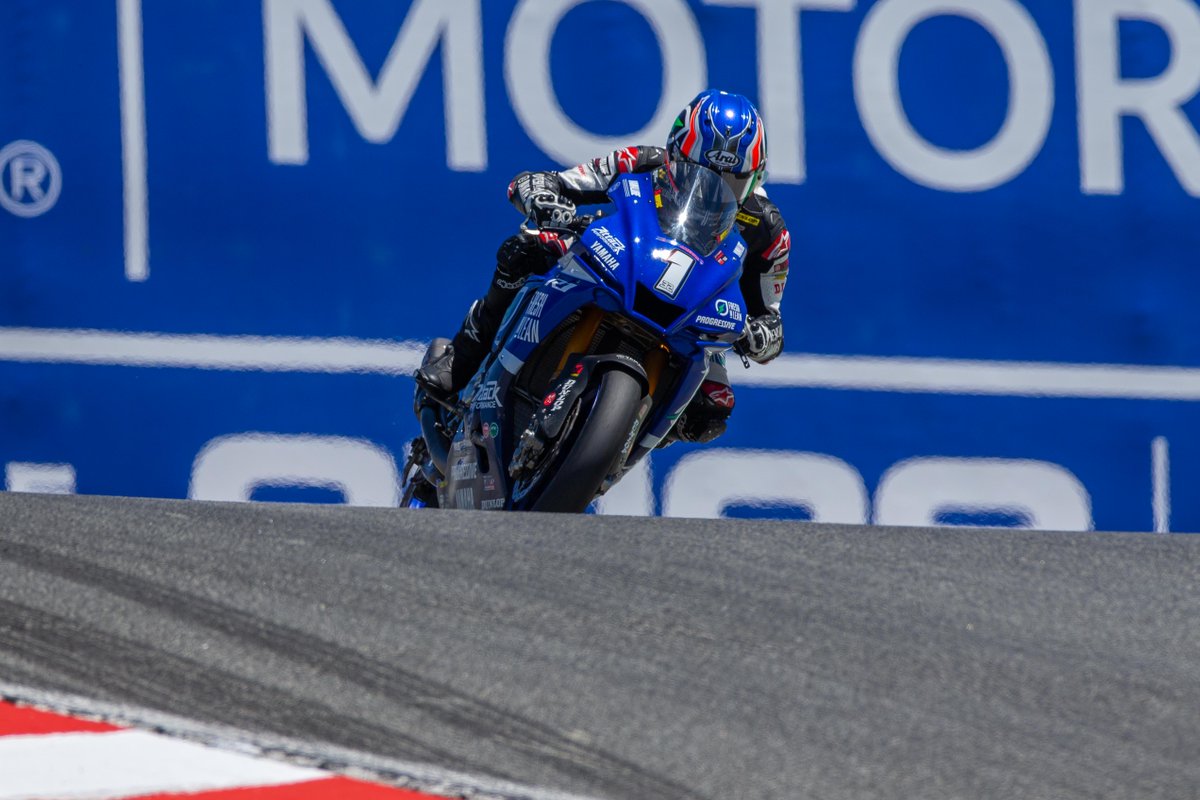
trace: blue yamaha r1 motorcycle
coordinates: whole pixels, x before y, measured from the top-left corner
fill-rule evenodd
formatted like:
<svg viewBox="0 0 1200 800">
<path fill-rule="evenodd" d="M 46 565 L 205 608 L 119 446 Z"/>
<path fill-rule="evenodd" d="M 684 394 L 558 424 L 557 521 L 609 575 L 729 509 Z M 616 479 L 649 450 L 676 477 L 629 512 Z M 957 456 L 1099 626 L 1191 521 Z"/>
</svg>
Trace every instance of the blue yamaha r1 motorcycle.
<svg viewBox="0 0 1200 800">
<path fill-rule="evenodd" d="M 489 356 L 453 408 L 442 406 L 419 390 L 416 403 L 423 433 L 410 458 L 404 505 L 425 505 L 414 494 L 419 472 L 437 489 L 437 504 L 443 508 L 535 510 L 581 512 L 664 439 L 705 378 L 711 362 L 743 335 L 745 305 L 738 284 L 746 247 L 734 225 L 738 204 L 725 183 L 713 171 L 679 160 L 651 173 L 620 176 L 608 191 L 616 210 L 604 217 L 581 218 L 571 250 L 546 275 L 532 276 L 509 308 Z M 425 359 L 442 355 L 447 339 L 433 342 Z"/>
</svg>

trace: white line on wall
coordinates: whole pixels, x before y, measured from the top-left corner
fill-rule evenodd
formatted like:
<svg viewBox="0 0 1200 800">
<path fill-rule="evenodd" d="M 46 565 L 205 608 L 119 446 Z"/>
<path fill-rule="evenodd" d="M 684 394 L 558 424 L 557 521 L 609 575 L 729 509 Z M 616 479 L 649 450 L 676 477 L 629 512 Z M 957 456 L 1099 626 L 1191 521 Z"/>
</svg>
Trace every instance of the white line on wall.
<svg viewBox="0 0 1200 800">
<path fill-rule="evenodd" d="M 141 0 L 117 0 L 120 99 L 121 111 L 125 239 L 125 275 L 128 280 L 138 282 L 146 280 L 149 275 L 147 161 Z"/>
<path fill-rule="evenodd" d="M 179 367 L 204 369 L 320 373 L 366 373 L 409 375 L 419 364 L 425 348 L 424 343 L 379 340 L 161 334 L 82 330 L 0 328 L 0 361 L 84 364 L 141 367 Z"/>
<path fill-rule="evenodd" d="M 1152 444 L 1152 482 L 1153 486 L 1152 505 L 1154 524 L 1154 532 L 1159 533 L 1168 533 L 1170 529 L 1170 518 L 1171 510 L 1169 444 L 1166 437 L 1160 436 L 1153 439 Z"/>
<path fill-rule="evenodd" d="M 766 387 L 799 387 L 850 390 L 1012 396 L 1176 400 L 1200 401 L 1200 368 L 1106 364 L 1083 364 L 1044 362 L 1019 362 L 893 357 L 794 355 L 781 357 L 767 365 L 744 372 L 732 364 L 729 372 L 735 384 Z"/>
<path fill-rule="evenodd" d="M 745 371 L 731 364 L 730 375 L 736 385 L 769 388 L 797 388 L 971 395 L 1200 401 L 1200 368 L 1029 362 L 1016 362 L 798 354 L 781 356 L 770 364 Z M 151 333 L 72 329 L 0 328 L 0 362 L 26 362 L 318 373 L 366 373 L 407 376 L 420 364 L 425 342 L 337 338 L 313 338 Z"/>
</svg>

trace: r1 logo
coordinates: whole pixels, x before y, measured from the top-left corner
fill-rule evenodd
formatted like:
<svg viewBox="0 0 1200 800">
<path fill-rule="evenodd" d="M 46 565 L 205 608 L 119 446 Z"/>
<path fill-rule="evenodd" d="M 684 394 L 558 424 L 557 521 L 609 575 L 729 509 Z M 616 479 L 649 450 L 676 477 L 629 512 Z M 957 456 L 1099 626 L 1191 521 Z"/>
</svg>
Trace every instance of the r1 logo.
<svg viewBox="0 0 1200 800">
<path fill-rule="evenodd" d="M 27 218 L 39 216 L 54 206 L 61 192 L 62 178 L 60 166 L 51 152 L 35 142 L 19 139 L 0 150 L 0 205 L 15 215 Z"/>
</svg>

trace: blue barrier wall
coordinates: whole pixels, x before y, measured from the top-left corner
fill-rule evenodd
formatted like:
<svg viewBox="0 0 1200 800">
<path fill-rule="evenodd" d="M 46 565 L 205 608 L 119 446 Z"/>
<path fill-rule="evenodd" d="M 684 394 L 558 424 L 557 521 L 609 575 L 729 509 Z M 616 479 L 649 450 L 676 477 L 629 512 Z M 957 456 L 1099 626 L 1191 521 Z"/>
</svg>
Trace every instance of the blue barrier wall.
<svg viewBox="0 0 1200 800">
<path fill-rule="evenodd" d="M 572 0 L 367 2 L 363 0 L 120 0 L 116 3 L 10 0 L 0 6 L 0 457 L 8 488 L 150 496 L 395 502 L 394 468 L 413 432 L 410 373 L 424 339 L 450 333 L 486 281 L 496 244 L 519 223 L 503 192 L 516 171 L 573 163 L 620 144 L 661 143 L 678 107 L 708 84 L 742 92 L 757 100 L 769 124 L 770 192 L 793 229 L 794 261 L 784 307 L 789 354 L 768 366 L 734 370 L 739 402 L 729 434 L 710 447 L 671 446 L 608 498 L 606 512 L 793 516 L 843 521 L 981 523 L 1067 528 L 1200 530 L 1200 505 L 1188 489 L 1199 477 L 1200 334 L 1195 323 L 1200 243 L 1200 6 L 1193 0 Z"/>
</svg>

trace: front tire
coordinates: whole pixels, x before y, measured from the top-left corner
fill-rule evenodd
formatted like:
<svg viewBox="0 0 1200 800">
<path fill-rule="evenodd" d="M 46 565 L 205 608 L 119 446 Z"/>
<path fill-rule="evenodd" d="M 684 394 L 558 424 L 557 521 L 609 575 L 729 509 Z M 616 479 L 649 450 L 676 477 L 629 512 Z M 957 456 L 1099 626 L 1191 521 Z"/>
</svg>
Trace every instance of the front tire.
<svg viewBox="0 0 1200 800">
<path fill-rule="evenodd" d="M 637 415 L 643 394 L 640 382 L 630 374 L 613 368 L 602 375 L 590 409 L 568 434 L 571 439 L 555 458 L 559 462 L 548 470 L 550 478 L 531 507 L 535 511 L 582 513 L 594 498 L 601 484 L 614 468 Z M 587 395 L 579 402 L 587 404 Z"/>
</svg>

